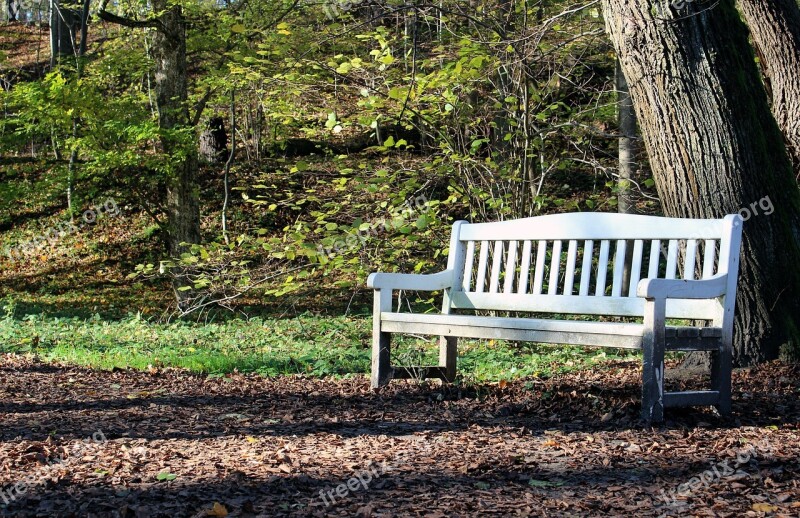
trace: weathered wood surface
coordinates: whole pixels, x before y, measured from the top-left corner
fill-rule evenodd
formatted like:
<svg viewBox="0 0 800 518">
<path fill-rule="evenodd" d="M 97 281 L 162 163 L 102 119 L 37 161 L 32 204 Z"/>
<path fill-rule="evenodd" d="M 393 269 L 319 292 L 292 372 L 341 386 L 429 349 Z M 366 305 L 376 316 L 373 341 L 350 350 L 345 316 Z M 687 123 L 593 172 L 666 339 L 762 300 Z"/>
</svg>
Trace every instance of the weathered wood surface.
<svg viewBox="0 0 800 518">
<path fill-rule="evenodd" d="M 731 348 L 742 221 L 734 214 L 719 220 L 695 220 L 621 214 L 571 213 L 500 222 L 471 224 L 461 221 L 454 223 L 446 271 L 428 275 L 372 273 L 367 284 L 375 290 L 372 385 L 377 388 L 395 378 L 438 377 L 450 382 L 456 374 L 457 338 L 478 338 L 643 349 L 642 418 L 648 421 L 662 421 L 664 407 L 715 404 L 722 413 L 730 410 Z M 669 394 L 663 392 L 665 350 L 713 352 L 712 390 Z M 392 367 L 390 361 L 390 333 L 440 335 L 440 365 L 427 367 Z M 398 290 L 444 291 L 441 314 L 421 314 L 392 312 L 392 292 Z M 623 323 L 604 320 L 565 320 L 566 315 L 639 317 L 644 323 Z M 668 317 L 707 321 L 703 327 L 666 326 Z M 473 313 L 503 311 L 521 316 L 484 316 Z"/>
</svg>

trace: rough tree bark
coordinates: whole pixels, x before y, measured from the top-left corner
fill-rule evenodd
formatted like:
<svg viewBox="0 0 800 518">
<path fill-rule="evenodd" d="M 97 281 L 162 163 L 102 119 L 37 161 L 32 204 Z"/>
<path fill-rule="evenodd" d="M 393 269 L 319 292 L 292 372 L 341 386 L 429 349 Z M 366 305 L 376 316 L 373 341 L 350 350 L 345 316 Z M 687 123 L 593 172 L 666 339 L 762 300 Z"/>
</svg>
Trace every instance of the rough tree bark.
<svg viewBox="0 0 800 518">
<path fill-rule="evenodd" d="M 153 35 L 152 54 L 155 65 L 155 94 L 160 127 L 166 133 L 161 142 L 165 153 L 176 157 L 167 181 L 166 204 L 168 223 L 168 248 L 171 256 L 178 257 L 187 250 L 184 243 L 193 244 L 200 242 L 199 188 L 197 183 L 198 161 L 196 149 L 183 146 L 170 135 L 171 131 L 191 127 L 188 104 L 186 49 L 186 23 L 180 5 L 168 5 L 167 0 L 153 0 L 154 12 L 160 13 L 156 19 L 160 25 Z"/>
<path fill-rule="evenodd" d="M 693 2 L 679 12 L 662 0 L 601 0 L 607 27 L 628 84 L 664 211 L 669 216 L 704 218 L 739 212 L 746 218 L 735 323 L 734 361 L 741 366 L 777 357 L 781 344 L 798 343 L 800 314 L 800 196 L 780 131 L 772 117 L 747 34 L 733 0 L 721 0 L 711 5 Z M 758 201 L 767 199 L 775 210 L 770 216 Z"/>
<path fill-rule="evenodd" d="M 152 7 L 157 16 L 143 21 L 127 19 L 108 12 L 105 8 L 109 0 L 104 0 L 98 13 L 100 19 L 130 27 L 154 28 L 151 52 L 155 67 L 154 81 L 155 97 L 159 123 L 162 133 L 161 141 L 162 151 L 172 159 L 166 183 L 165 204 L 167 214 L 166 243 L 169 255 L 177 259 L 189 249 L 188 245 L 200 243 L 200 222 L 198 172 L 198 155 L 192 120 L 189 113 L 186 50 L 186 20 L 179 5 L 173 5 L 167 0 L 152 0 Z M 180 290 L 187 282 L 178 270 L 173 283 L 180 308 L 191 298 L 190 292 Z M 192 130 L 192 137 L 188 142 L 177 134 L 186 129 Z"/>
<path fill-rule="evenodd" d="M 748 25 L 765 80 L 765 84 L 771 99 L 772 112 L 784 136 L 788 148 L 792 156 L 796 179 L 800 177 L 800 7 L 796 0 L 739 0 L 738 5 Z"/>
</svg>

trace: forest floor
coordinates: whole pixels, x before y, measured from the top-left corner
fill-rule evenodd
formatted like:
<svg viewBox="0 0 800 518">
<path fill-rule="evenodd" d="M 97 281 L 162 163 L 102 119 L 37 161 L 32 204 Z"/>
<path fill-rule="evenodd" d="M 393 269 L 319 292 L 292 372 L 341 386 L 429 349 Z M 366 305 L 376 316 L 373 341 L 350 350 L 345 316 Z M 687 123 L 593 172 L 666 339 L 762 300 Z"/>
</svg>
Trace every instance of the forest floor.
<svg viewBox="0 0 800 518">
<path fill-rule="evenodd" d="M 202 376 L 179 370 L 104 371 L 42 363 L 28 356 L 0 356 L 0 516 L 115 516 L 138 517 L 223 516 L 675 516 L 798 516 L 800 512 L 800 374 L 797 367 L 776 363 L 734 373 L 734 417 L 724 420 L 708 409 L 671 410 L 663 427 L 644 427 L 638 420 L 639 371 L 637 359 L 610 361 L 597 368 L 540 379 L 444 387 L 436 383 L 396 382 L 376 393 L 364 377 L 317 379 L 295 376 L 269 378 L 253 375 Z"/>
</svg>

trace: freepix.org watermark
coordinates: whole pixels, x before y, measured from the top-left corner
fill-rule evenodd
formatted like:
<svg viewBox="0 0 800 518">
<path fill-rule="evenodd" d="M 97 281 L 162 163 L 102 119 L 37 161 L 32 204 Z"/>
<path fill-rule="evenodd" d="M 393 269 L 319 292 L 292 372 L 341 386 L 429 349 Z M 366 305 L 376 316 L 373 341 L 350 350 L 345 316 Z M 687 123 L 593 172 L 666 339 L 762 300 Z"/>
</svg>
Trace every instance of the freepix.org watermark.
<svg viewBox="0 0 800 518">
<path fill-rule="evenodd" d="M 751 444 L 736 453 L 735 457 L 721 460 L 710 464 L 708 469 L 671 489 L 662 489 L 658 497 L 670 509 L 660 516 L 664 517 L 675 512 L 682 506 L 682 501 L 689 497 L 700 488 L 707 488 L 736 473 L 739 466 L 746 465 L 751 459 L 761 457 L 768 457 L 773 455 L 773 447 L 768 441 Z"/>
<path fill-rule="evenodd" d="M 347 12 L 361 4 L 364 0 L 325 0 L 323 4 L 323 11 L 329 19 L 333 20 L 339 17 L 344 13 Z"/>
<path fill-rule="evenodd" d="M 92 434 L 92 436 L 74 445 L 68 452 L 68 457 L 62 454 L 57 456 L 53 459 L 47 461 L 45 465 L 29 473 L 15 483 L 0 489 L 0 500 L 2 504 L 7 505 L 23 497 L 39 484 L 43 482 L 45 478 L 53 468 L 67 466 L 73 459 L 82 457 L 89 450 L 105 444 L 108 440 L 102 431 L 98 430 Z"/>
<path fill-rule="evenodd" d="M 390 468 L 385 460 L 381 463 L 372 463 L 364 470 L 357 473 L 344 483 L 340 484 L 335 488 L 327 490 L 323 489 L 319 491 L 320 498 L 326 507 L 335 504 L 337 498 L 341 499 L 345 498 L 352 492 L 369 489 L 369 485 L 373 479 L 376 479 L 387 472 Z"/>
<path fill-rule="evenodd" d="M 423 194 L 409 201 L 400 207 L 393 209 L 387 217 L 371 223 L 367 222 L 333 240 L 329 246 L 317 245 L 317 257 L 331 258 L 335 255 L 344 251 L 352 250 L 364 244 L 369 238 L 382 232 L 398 229 L 406 225 L 409 220 L 427 207 L 428 200 Z"/>
<path fill-rule="evenodd" d="M 101 218 L 118 215 L 120 211 L 116 201 L 111 197 L 100 203 L 94 204 L 82 213 L 80 218 L 74 221 L 65 221 L 46 229 L 36 236 L 29 240 L 12 247 L 5 247 L 3 254 L 13 261 L 18 261 L 36 254 L 47 246 L 51 246 L 55 244 L 61 239 L 69 235 L 79 233 L 96 224 Z"/>
</svg>

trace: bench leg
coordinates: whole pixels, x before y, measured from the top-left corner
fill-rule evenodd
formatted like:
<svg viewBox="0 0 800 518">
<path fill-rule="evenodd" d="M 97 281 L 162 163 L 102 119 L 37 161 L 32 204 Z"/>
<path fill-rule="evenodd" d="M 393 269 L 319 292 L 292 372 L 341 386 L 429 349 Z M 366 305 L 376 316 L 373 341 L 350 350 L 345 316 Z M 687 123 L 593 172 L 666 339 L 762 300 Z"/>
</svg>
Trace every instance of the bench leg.
<svg viewBox="0 0 800 518">
<path fill-rule="evenodd" d="M 719 391 L 719 401 L 716 407 L 720 414 L 724 416 L 730 415 L 732 410 L 731 395 L 732 359 L 731 349 L 729 345 L 723 344 L 720 350 L 712 353 L 711 374 L 711 378 L 712 390 Z"/>
<path fill-rule="evenodd" d="M 642 405 L 641 418 L 648 423 L 659 423 L 663 421 L 664 415 L 664 365 L 665 335 L 664 318 L 666 302 L 664 299 L 647 299 L 645 303 L 645 311 L 644 316 L 645 332 L 642 343 L 643 353 L 643 368 Z"/>
<path fill-rule="evenodd" d="M 372 358 L 371 367 L 371 388 L 378 388 L 387 385 L 392 378 L 392 368 L 390 362 L 391 340 L 391 334 L 381 331 L 381 313 L 386 312 L 391 310 L 391 300 L 392 295 L 390 290 L 375 290 L 374 295 L 373 328 Z"/>
<path fill-rule="evenodd" d="M 392 368 L 390 362 L 391 338 L 391 334 L 378 331 L 373 338 L 372 354 L 371 377 L 371 388 L 378 388 L 387 385 L 392 378 Z"/>
<path fill-rule="evenodd" d="M 457 369 L 457 337 L 444 336 L 440 338 L 439 365 L 444 371 L 443 382 L 451 383 L 455 380 Z"/>
</svg>

